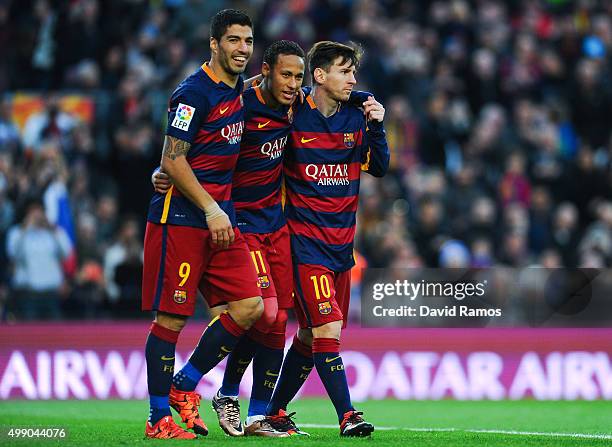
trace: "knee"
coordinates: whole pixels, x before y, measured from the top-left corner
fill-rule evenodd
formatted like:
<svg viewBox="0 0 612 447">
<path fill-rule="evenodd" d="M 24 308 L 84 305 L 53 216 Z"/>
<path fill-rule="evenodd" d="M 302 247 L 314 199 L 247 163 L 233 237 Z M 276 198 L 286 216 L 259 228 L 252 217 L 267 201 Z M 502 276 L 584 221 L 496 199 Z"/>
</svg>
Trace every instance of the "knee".
<svg viewBox="0 0 612 447">
<path fill-rule="evenodd" d="M 332 338 L 340 340 L 341 331 L 342 327 L 342 321 L 334 321 L 312 329 L 312 333 L 314 338 Z"/>
<path fill-rule="evenodd" d="M 284 339 L 285 335 L 287 320 L 287 311 L 284 309 L 278 309 L 276 312 L 268 314 L 268 309 L 266 305 L 266 300 L 264 300 L 264 312 L 262 316 L 253 327 L 263 333 L 267 334 L 271 337 L 276 335 Z"/>
<path fill-rule="evenodd" d="M 229 303 L 229 313 L 237 324 L 244 329 L 249 329 L 261 316 L 264 310 L 264 306 L 261 297 L 254 297 Z"/>
<path fill-rule="evenodd" d="M 298 338 L 300 342 L 307 346 L 312 346 L 313 338 L 313 334 L 311 329 L 303 329 L 299 328 L 297 334 L 297 338 Z"/>
<path fill-rule="evenodd" d="M 275 327 L 276 327 L 280 329 L 281 327 L 284 333 L 284 331 L 286 327 L 288 319 L 288 314 L 286 309 L 278 309 L 276 316 L 275 323 Z"/>
<path fill-rule="evenodd" d="M 176 332 L 180 332 L 185 326 L 187 321 L 187 317 L 164 313 L 158 312 L 155 319 L 155 323 L 165 328 Z"/>
<path fill-rule="evenodd" d="M 266 299 L 263 299 L 263 312 L 260 317 L 257 324 L 263 328 L 271 328 L 274 324 L 276 322 L 279 310 L 278 309 L 278 304 L 276 298 L 270 298 Z"/>
</svg>

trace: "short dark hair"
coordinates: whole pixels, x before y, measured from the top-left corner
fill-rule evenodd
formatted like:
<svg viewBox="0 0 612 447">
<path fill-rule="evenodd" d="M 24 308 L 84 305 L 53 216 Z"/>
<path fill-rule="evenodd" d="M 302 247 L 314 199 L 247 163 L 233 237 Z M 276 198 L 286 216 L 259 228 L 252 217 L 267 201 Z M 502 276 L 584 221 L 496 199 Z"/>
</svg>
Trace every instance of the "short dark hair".
<svg viewBox="0 0 612 447">
<path fill-rule="evenodd" d="M 363 54 L 363 50 L 357 44 L 351 43 L 347 45 L 338 42 L 328 41 L 321 41 L 314 44 L 307 54 L 309 70 L 314 83 L 314 72 L 316 68 L 322 68 L 327 72 L 338 57 L 342 57 L 341 64 L 345 64 L 349 60 L 352 66 L 358 67 L 361 58 Z"/>
<path fill-rule="evenodd" d="M 223 9 L 213 16 L 210 27 L 210 36 L 220 42 L 222 36 L 224 35 L 228 27 L 236 24 L 253 28 L 251 19 L 248 15 L 241 11 L 233 9 Z"/>
<path fill-rule="evenodd" d="M 267 63 L 272 69 L 277 62 L 279 55 L 295 55 L 302 58 L 305 58 L 305 54 L 303 50 L 296 42 L 285 40 L 281 40 L 273 43 L 265 49 L 263 57 L 263 62 Z"/>
</svg>

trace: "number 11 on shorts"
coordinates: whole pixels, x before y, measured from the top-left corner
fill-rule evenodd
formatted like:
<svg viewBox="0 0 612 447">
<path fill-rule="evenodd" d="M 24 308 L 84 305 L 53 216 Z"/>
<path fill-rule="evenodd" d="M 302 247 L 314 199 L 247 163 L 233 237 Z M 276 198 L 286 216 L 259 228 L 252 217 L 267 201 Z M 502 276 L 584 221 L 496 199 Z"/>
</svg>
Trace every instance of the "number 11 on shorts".
<svg viewBox="0 0 612 447">
<path fill-rule="evenodd" d="M 264 261 L 260 250 L 250 251 L 252 259 L 256 269 L 257 274 L 261 274 L 261 273 L 265 274 L 267 273 Z"/>
</svg>

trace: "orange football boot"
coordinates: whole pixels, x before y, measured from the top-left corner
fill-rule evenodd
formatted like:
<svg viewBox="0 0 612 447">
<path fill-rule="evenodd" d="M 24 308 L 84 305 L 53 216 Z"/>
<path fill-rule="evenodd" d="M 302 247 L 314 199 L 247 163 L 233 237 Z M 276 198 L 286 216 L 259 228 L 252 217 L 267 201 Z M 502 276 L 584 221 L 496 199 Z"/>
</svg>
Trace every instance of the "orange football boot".
<svg viewBox="0 0 612 447">
<path fill-rule="evenodd" d="M 170 406 L 178 412 L 183 422 L 187 424 L 187 429 L 191 429 L 196 433 L 205 436 L 208 434 L 208 429 L 199 414 L 198 409 L 201 398 L 200 394 L 194 391 L 189 392 L 177 390 L 173 384 L 169 394 L 169 400 Z"/>
<path fill-rule="evenodd" d="M 146 438 L 165 439 L 197 439 L 196 435 L 185 430 L 176 424 L 171 416 L 165 416 L 154 425 L 147 421 L 145 431 Z"/>
</svg>

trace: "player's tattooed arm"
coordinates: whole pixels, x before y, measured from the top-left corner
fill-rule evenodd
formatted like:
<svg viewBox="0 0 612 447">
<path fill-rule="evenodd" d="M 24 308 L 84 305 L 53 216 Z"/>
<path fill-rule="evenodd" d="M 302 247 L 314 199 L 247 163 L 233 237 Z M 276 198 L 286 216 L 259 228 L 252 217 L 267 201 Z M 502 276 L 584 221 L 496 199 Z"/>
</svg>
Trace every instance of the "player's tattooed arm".
<svg viewBox="0 0 612 447">
<path fill-rule="evenodd" d="M 170 136 L 166 135 L 163 148 L 163 157 L 171 158 L 169 159 L 173 160 L 181 156 L 186 156 L 186 155 L 191 147 L 191 144 L 183 140 Z"/>
<path fill-rule="evenodd" d="M 171 136 L 166 136 L 161 161 L 161 170 L 166 173 L 172 183 L 183 195 L 197 206 L 204 212 L 213 243 L 225 248 L 234 242 L 235 236 L 230 219 L 213 198 L 201 185 L 195 175 L 185 156 L 191 147 L 190 143 Z"/>
</svg>

